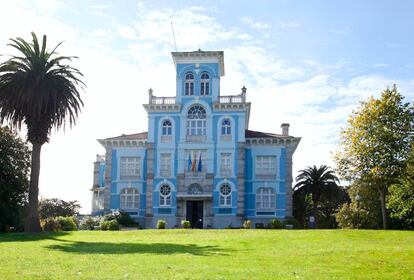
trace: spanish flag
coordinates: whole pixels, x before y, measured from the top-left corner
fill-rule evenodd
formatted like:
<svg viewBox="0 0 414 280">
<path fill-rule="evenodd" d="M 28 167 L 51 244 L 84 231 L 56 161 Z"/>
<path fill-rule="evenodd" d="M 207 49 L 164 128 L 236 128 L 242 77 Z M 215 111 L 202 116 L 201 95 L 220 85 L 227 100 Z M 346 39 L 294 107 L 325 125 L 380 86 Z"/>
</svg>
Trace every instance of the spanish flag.
<svg viewBox="0 0 414 280">
<path fill-rule="evenodd" d="M 194 158 L 192 162 L 192 166 L 191 171 L 194 171 L 192 172 L 196 171 L 196 153 L 193 154 L 193 158 Z"/>
</svg>

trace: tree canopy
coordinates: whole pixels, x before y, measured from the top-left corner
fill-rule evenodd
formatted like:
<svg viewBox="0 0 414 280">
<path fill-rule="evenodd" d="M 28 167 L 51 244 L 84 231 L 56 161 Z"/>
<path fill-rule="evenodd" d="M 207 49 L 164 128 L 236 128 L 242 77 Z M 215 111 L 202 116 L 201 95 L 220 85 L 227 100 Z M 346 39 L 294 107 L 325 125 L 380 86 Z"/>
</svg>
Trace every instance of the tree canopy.
<svg viewBox="0 0 414 280">
<path fill-rule="evenodd" d="M 396 183 L 404 172 L 411 149 L 414 133 L 414 109 L 410 103 L 403 103 L 404 98 L 397 90 L 396 85 L 391 89 L 388 88 L 382 92 L 379 98 L 370 98 L 366 101 L 362 102 L 359 108 L 349 117 L 347 126 L 341 133 L 341 137 L 339 149 L 336 157 L 337 166 L 341 176 L 351 181 L 356 179 L 365 181 L 363 185 L 377 190 L 381 201 L 383 227 L 387 229 L 386 198 L 390 186 Z"/>
<path fill-rule="evenodd" d="M 28 177 L 30 162 L 30 152 L 27 143 L 6 127 L 0 127 L 0 210 L 0 232 L 5 230 L 8 227 L 19 227 L 21 222 L 19 214 L 22 212 L 22 208 L 27 201 L 28 185 Z"/>
<path fill-rule="evenodd" d="M 74 200 L 75 201 L 66 201 L 56 198 L 50 199 L 44 199 L 40 200 L 39 205 L 39 214 L 41 219 L 51 218 L 61 216 L 63 217 L 72 216 L 79 214 L 80 205 L 78 201 Z"/>
<path fill-rule="evenodd" d="M 329 199 L 333 199 L 334 195 L 333 194 L 337 192 L 338 188 L 337 183 L 339 183 L 339 180 L 333 171 L 329 167 L 325 165 L 321 165 L 319 168 L 315 166 L 306 168 L 300 171 L 298 176 L 296 178 L 296 183 L 294 187 L 294 191 L 297 195 L 301 194 L 307 196 L 305 195 L 310 195 L 313 204 L 312 209 L 313 214 L 317 222 L 319 217 L 318 209 L 319 203 L 322 197 L 326 202 Z M 302 202 L 306 201 L 302 197 Z"/>
</svg>

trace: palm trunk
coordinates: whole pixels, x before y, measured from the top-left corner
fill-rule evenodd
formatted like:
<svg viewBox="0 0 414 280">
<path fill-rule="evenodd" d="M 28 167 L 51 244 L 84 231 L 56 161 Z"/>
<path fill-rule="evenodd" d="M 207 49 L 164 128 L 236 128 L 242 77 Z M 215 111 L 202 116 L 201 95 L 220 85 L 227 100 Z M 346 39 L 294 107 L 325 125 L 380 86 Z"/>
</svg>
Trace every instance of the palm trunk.
<svg viewBox="0 0 414 280">
<path fill-rule="evenodd" d="M 316 228 L 314 229 L 318 228 L 318 220 L 319 220 L 317 216 L 318 216 L 317 213 L 318 212 L 317 209 L 317 203 L 318 203 L 317 201 L 313 201 L 313 210 L 312 210 L 315 221 L 314 227 Z"/>
<path fill-rule="evenodd" d="M 386 210 L 386 206 L 385 191 L 381 189 L 379 189 L 380 197 L 381 211 L 382 215 L 383 229 L 388 229 L 387 216 Z"/>
<path fill-rule="evenodd" d="M 29 190 L 29 201 L 27 215 L 25 225 L 25 232 L 37 233 L 42 231 L 40 224 L 38 210 L 38 197 L 39 189 L 38 185 L 39 181 L 40 163 L 40 156 L 42 144 L 32 143 L 33 145 L 31 163 L 31 170 Z"/>
</svg>

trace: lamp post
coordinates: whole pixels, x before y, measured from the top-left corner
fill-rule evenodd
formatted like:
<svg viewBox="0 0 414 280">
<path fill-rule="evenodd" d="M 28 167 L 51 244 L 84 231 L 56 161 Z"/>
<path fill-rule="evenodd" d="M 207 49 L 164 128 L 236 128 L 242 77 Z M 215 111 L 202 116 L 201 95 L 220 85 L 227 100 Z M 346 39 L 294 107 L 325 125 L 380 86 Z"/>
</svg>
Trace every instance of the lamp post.
<svg viewBox="0 0 414 280">
<path fill-rule="evenodd" d="M 359 221 L 360 223 L 359 214 L 359 202 L 361 198 L 361 197 L 358 193 L 355 197 L 355 199 L 357 203 L 357 229 L 359 229 Z"/>
</svg>

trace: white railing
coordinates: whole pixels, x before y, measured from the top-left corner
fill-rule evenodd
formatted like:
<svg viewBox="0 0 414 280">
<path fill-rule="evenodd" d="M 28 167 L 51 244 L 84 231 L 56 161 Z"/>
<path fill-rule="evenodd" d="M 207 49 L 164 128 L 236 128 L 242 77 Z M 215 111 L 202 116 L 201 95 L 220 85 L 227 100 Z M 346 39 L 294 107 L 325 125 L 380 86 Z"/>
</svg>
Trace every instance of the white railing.
<svg viewBox="0 0 414 280">
<path fill-rule="evenodd" d="M 150 88 L 148 92 L 149 96 L 149 104 L 156 105 L 163 105 L 176 104 L 176 98 L 174 97 L 158 97 L 153 95 L 153 90 L 151 89 Z"/>
<path fill-rule="evenodd" d="M 175 104 L 176 102 L 176 101 L 175 97 L 160 97 L 152 96 L 152 98 L 150 100 L 150 104 L 158 105 Z"/>
<path fill-rule="evenodd" d="M 176 104 L 176 97 L 158 97 L 153 95 L 153 90 L 149 88 L 148 94 L 149 92 L 149 104 L 154 105 L 167 105 Z M 223 96 L 219 96 L 219 103 L 229 104 L 236 103 L 245 103 L 246 101 L 246 89 L 244 86 L 242 89 L 242 93 L 238 95 Z"/>
<path fill-rule="evenodd" d="M 244 103 L 246 100 L 246 94 L 247 93 L 243 92 L 242 93 L 238 95 L 226 96 L 219 96 L 219 103 Z"/>
</svg>

